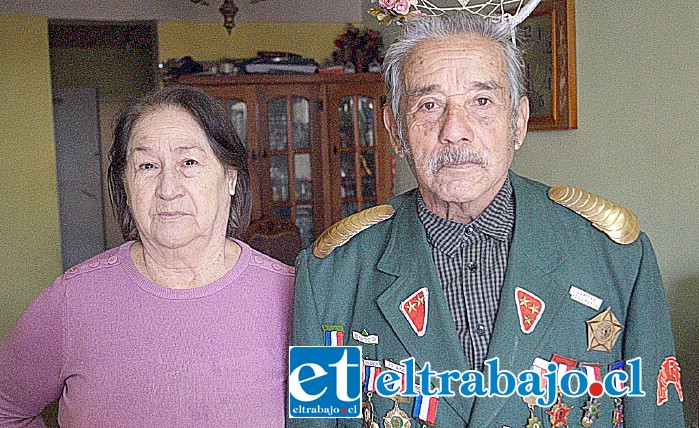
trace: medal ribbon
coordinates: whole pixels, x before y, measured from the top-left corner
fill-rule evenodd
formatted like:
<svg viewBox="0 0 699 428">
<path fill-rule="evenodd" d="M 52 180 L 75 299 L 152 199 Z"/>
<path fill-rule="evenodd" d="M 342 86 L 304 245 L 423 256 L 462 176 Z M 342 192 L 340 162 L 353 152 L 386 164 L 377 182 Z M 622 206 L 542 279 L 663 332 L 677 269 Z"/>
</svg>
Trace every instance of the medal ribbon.
<svg viewBox="0 0 699 428">
<path fill-rule="evenodd" d="M 384 363 L 386 369 L 396 372 L 401 375 L 400 376 L 401 387 L 398 394 L 403 393 L 406 389 L 406 383 L 405 366 L 401 365 L 402 364 L 395 363 L 385 358 Z"/>
<path fill-rule="evenodd" d="M 436 415 L 439 398 L 435 396 L 431 397 L 427 397 L 420 394 L 415 399 L 415 403 L 412 417 L 423 423 L 434 424 L 436 420 Z"/>
<path fill-rule="evenodd" d="M 554 354 L 552 358 L 552 362 L 556 363 L 558 367 L 557 368 L 557 382 L 559 386 L 561 384 L 561 380 L 563 376 L 568 371 L 573 369 L 577 365 L 577 361 L 572 359 L 566 358 L 559 355 Z"/>
<path fill-rule="evenodd" d="M 365 369 L 364 384 L 364 391 L 368 393 L 370 392 L 374 392 L 376 388 L 376 380 L 381 372 L 381 363 L 378 361 L 365 359 L 364 362 Z"/>
<path fill-rule="evenodd" d="M 588 380 L 588 384 L 592 384 L 594 382 L 602 382 L 601 369 L 601 365 L 593 363 L 584 363 L 580 362 L 578 366 L 581 371 L 584 372 Z"/>
<path fill-rule="evenodd" d="M 616 370 L 623 370 L 624 368 L 625 363 L 623 360 L 609 365 L 609 370 L 610 372 Z M 619 381 L 618 379 L 614 378 L 613 381 L 614 381 L 615 389 L 620 390 L 624 388 L 624 383 Z"/>
</svg>

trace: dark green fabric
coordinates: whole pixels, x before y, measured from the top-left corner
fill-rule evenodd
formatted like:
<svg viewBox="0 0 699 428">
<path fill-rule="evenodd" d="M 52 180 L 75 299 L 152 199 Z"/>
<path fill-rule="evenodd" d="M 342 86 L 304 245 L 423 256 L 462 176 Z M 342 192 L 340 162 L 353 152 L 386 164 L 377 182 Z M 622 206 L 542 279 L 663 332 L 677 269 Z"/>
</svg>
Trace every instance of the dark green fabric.
<svg viewBox="0 0 699 428">
<path fill-rule="evenodd" d="M 515 195 L 516 216 L 514 233 L 497 316 L 487 358 L 499 357 L 501 368 L 517 373 L 529 369 L 536 356 L 549 360 L 554 353 L 583 362 L 608 364 L 637 357 L 643 358 L 643 388 L 647 397 L 624 399 L 626 427 L 684 427 L 682 408 L 673 385 L 669 387 L 669 402 L 656 406 L 656 381 L 662 359 L 675 354 L 665 295 L 653 250 L 645 233 L 632 245 L 618 245 L 579 215 L 550 201 L 546 193 L 549 187 L 510 173 Z M 434 371 L 457 370 L 461 372 L 469 369 L 433 264 L 424 230 L 417 216 L 415 190 L 390 200 L 396 211 L 393 217 L 362 232 L 324 259 L 317 259 L 309 248 L 298 256 L 291 345 L 324 345 L 323 324 L 344 326 L 346 345 L 362 345 L 352 339 L 352 332 L 364 330 L 379 337 L 378 345 L 363 345 L 364 357 L 379 360 L 389 359 L 395 362 L 413 356 L 419 366 L 429 360 Z M 457 395 L 440 399 L 437 415 L 437 427 L 524 427 L 529 416 L 528 408 L 519 397 L 467 399 Z M 587 321 L 610 306 L 624 328 L 611 353 L 587 350 Z M 427 330 L 423 337 L 418 337 L 399 309 L 400 302 L 422 287 L 429 288 L 429 306 Z M 526 289 L 543 300 L 547 306 L 533 332 L 525 334 L 520 330 L 514 294 L 515 287 Z M 361 419 L 289 419 L 290 427 L 357 427 L 362 425 Z M 569 288 L 574 285 L 604 300 L 599 312 L 570 299 Z M 564 398 L 563 402 L 572 407 L 568 420 L 568 427 L 580 427 L 586 396 L 576 398 Z M 613 405 L 611 397 L 602 396 L 601 412 L 593 427 L 611 427 Z M 392 400 L 374 395 L 373 401 L 379 426 L 383 427 L 382 417 L 394 406 Z M 543 427 L 551 426 L 544 410 L 536 408 L 537 416 L 544 421 Z M 409 415 L 412 411 L 412 402 L 399 405 Z"/>
</svg>

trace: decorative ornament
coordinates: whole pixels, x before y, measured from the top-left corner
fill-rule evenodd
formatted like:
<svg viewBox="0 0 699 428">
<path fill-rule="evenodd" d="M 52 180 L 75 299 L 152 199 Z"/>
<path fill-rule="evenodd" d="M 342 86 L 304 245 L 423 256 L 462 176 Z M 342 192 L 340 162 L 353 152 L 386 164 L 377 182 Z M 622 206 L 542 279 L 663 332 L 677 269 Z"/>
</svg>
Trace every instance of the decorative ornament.
<svg viewBox="0 0 699 428">
<path fill-rule="evenodd" d="M 345 244 L 355 235 L 373 225 L 381 222 L 393 216 L 395 210 L 391 205 L 385 204 L 366 209 L 343 219 L 334 224 L 324 231 L 316 240 L 313 247 L 313 254 L 319 258 L 324 258 L 331 254 L 335 248 L 339 247 Z"/>
<path fill-rule="evenodd" d="M 533 405 L 528 405 L 529 410 L 530 412 L 530 416 L 525 427 L 526 428 L 541 428 L 542 426 L 542 422 L 534 413 Z"/>
<path fill-rule="evenodd" d="M 358 28 L 348 23 L 347 30 L 334 41 L 336 49 L 332 54 L 333 63 L 337 65 L 343 65 L 352 64 L 357 72 L 368 72 L 371 64 L 379 64 L 382 62 L 381 51 L 383 44 L 381 33 L 377 31 L 367 28 Z"/>
<path fill-rule="evenodd" d="M 680 401 L 683 402 L 683 393 L 681 383 L 680 372 L 681 370 L 679 364 L 674 356 L 670 356 L 665 358 L 660 368 L 657 380 L 657 406 L 660 406 L 668 401 L 668 384 L 674 384 Z"/>
<path fill-rule="evenodd" d="M 233 0 L 224 0 L 219 8 L 219 12 L 223 15 L 224 21 L 223 25 L 227 30 L 229 37 L 235 25 L 234 21 L 235 17 L 239 10 L 239 9 Z M 189 0 L 193 3 L 198 4 L 204 6 L 209 6 L 208 0 Z M 263 0 L 252 0 L 249 2 L 253 4 Z"/>
<path fill-rule="evenodd" d="M 614 409 L 612 419 L 613 428 L 624 428 L 624 409 L 623 402 L 621 398 L 615 398 Z"/>
<path fill-rule="evenodd" d="M 542 300 L 532 293 L 520 287 L 515 287 L 515 303 L 517 306 L 518 317 L 521 330 L 523 333 L 528 334 L 532 332 L 541 318 L 546 306 Z"/>
<path fill-rule="evenodd" d="M 582 409 L 584 410 L 584 414 L 581 422 L 583 426 L 587 427 L 591 426 L 594 421 L 597 417 L 600 411 L 600 404 L 598 398 L 590 398 Z"/>
<path fill-rule="evenodd" d="M 384 424 L 384 428 L 411 428 L 411 422 L 407 414 L 398 407 L 398 401 L 394 400 L 394 407 L 387 413 L 383 419 Z"/>
<path fill-rule="evenodd" d="M 426 330 L 428 317 L 428 311 L 429 291 L 427 287 L 423 287 L 415 292 L 403 301 L 401 303 L 399 308 L 408 321 L 410 325 L 415 332 L 420 337 L 424 335 Z"/>
<path fill-rule="evenodd" d="M 376 18 L 380 22 L 389 26 L 393 21 L 400 25 L 422 16 L 437 16 L 452 12 L 465 12 L 498 21 L 504 21 L 509 23 L 512 30 L 513 43 L 515 39 L 514 28 L 526 19 L 542 0 L 403 0 L 378 0 L 378 6 L 370 8 L 367 12 Z M 377 0 L 372 0 L 374 4 Z"/>
<path fill-rule="evenodd" d="M 572 210 L 591 222 L 593 226 L 608 235 L 613 241 L 624 245 L 633 243 L 638 237 L 640 233 L 640 223 L 637 217 L 629 210 L 611 201 L 572 186 L 564 185 L 555 185 L 549 189 L 548 195 L 551 200 Z"/>
<path fill-rule="evenodd" d="M 551 423 L 554 428 L 558 427 L 567 426 L 567 419 L 571 409 L 570 407 L 560 401 L 560 396 L 555 406 L 551 410 L 546 413 L 550 415 L 549 419 Z"/>
<path fill-rule="evenodd" d="M 622 327 L 615 315 L 611 312 L 611 307 L 608 307 L 605 311 L 587 321 L 588 344 L 587 351 L 591 350 L 602 351 L 610 353 L 616 342 L 621 332 Z"/>
</svg>

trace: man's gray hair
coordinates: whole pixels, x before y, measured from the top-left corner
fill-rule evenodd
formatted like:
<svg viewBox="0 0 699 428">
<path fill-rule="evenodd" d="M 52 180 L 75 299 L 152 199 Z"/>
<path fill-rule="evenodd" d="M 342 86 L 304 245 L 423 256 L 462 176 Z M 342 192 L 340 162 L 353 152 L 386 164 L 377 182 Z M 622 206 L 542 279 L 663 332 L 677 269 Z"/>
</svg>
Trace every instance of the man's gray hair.
<svg viewBox="0 0 699 428">
<path fill-rule="evenodd" d="M 512 39 L 512 31 L 510 25 L 505 21 L 496 22 L 489 18 L 485 18 L 467 13 L 452 13 L 439 16 L 427 16 L 414 19 L 407 23 L 398 39 L 388 47 L 383 64 L 383 72 L 389 100 L 388 101 L 396 121 L 398 134 L 405 153 L 410 153 L 403 135 L 403 116 L 401 110 L 401 103 L 405 90 L 405 68 L 410 65 L 405 64 L 405 60 L 416 46 L 423 41 L 435 39 L 446 39 L 466 35 L 477 37 L 492 41 L 503 53 L 507 63 L 506 78 L 509 84 L 510 104 L 513 120 L 513 129 L 516 130 L 520 100 L 525 94 L 523 53 Z"/>
</svg>

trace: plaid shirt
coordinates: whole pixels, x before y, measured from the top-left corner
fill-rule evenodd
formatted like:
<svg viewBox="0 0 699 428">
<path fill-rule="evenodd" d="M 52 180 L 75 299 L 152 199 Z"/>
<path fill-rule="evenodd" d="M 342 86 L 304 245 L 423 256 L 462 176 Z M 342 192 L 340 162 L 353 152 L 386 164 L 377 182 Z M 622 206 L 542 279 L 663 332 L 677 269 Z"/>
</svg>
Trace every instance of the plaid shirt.
<svg viewBox="0 0 699 428">
<path fill-rule="evenodd" d="M 512 236 L 515 219 L 513 188 L 508 177 L 502 188 L 488 207 L 475 220 L 468 224 L 450 221 L 440 217 L 428 210 L 418 191 L 418 215 L 425 228 L 428 240 L 432 249 L 432 257 L 465 353 L 472 368 L 482 371 L 499 303 L 500 294 L 505 275 L 509 246 Z"/>
</svg>

